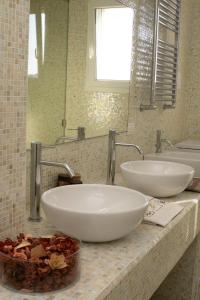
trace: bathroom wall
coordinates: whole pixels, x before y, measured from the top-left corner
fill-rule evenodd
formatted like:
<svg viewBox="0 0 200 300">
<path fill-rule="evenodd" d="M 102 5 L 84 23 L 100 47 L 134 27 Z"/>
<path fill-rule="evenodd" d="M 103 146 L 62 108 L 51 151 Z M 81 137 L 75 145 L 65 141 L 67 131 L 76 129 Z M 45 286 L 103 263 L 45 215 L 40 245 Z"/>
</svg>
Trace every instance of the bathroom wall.
<svg viewBox="0 0 200 300">
<path fill-rule="evenodd" d="M 185 83 L 185 95 L 184 95 L 186 102 L 185 110 L 187 113 L 185 120 L 184 134 L 186 138 L 189 136 L 193 138 L 200 139 L 200 100 L 199 102 L 200 94 L 200 41 L 199 29 L 200 27 L 200 5 L 199 1 L 195 0 L 188 1 L 184 1 L 187 6 L 187 14 L 190 16 L 187 28 L 186 27 L 187 41 L 185 44 L 187 48 L 187 56 L 185 62 L 184 76 L 185 78 L 184 85 Z"/>
<path fill-rule="evenodd" d="M 27 91 L 27 59 L 28 21 L 29 1 L 25 0 L 1 0 L 0 3 L 0 234 L 2 234 L 7 230 L 11 229 L 19 231 L 23 224 L 25 205 L 25 187 L 26 183 L 25 164 L 26 155 L 25 148 L 25 124 L 26 110 L 25 110 Z"/>
</svg>

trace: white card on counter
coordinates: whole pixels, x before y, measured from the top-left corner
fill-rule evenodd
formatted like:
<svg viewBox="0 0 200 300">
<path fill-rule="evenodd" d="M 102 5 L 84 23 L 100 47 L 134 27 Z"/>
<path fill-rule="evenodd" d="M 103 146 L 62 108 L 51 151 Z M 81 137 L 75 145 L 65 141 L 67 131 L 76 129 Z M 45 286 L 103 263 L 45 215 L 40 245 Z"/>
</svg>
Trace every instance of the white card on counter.
<svg viewBox="0 0 200 300">
<path fill-rule="evenodd" d="M 174 219 L 183 209 L 184 207 L 178 204 L 174 203 L 170 203 L 157 199 L 151 199 L 149 202 L 149 206 L 146 212 L 145 211 L 144 221 L 145 223 L 149 223 L 162 226 L 163 227 L 164 227 L 171 222 L 170 221 Z"/>
</svg>

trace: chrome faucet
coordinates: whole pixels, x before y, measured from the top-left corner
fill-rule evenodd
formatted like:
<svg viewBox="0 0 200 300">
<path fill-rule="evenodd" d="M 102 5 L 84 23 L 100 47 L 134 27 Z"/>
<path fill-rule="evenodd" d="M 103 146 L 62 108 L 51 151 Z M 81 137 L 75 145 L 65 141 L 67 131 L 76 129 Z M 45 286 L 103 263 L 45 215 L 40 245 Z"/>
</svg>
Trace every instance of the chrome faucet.
<svg viewBox="0 0 200 300">
<path fill-rule="evenodd" d="M 118 133 L 114 130 L 110 130 L 109 132 L 108 151 L 108 157 L 107 176 L 107 183 L 108 185 L 112 185 L 114 184 L 115 176 L 116 155 L 116 146 L 128 147 L 132 147 L 136 149 L 142 156 L 143 161 L 144 159 L 144 154 L 142 150 L 138 145 L 126 143 L 120 143 L 116 142 L 116 135 L 118 135 Z"/>
<path fill-rule="evenodd" d="M 161 132 L 162 134 L 161 130 L 157 130 L 156 133 L 156 143 L 155 148 L 156 146 L 156 151 L 154 152 L 158 153 L 162 153 L 162 144 L 164 143 L 168 144 L 172 149 L 174 146 L 171 142 L 170 140 L 161 138 Z"/>
<path fill-rule="evenodd" d="M 66 163 L 55 162 L 51 161 L 47 161 L 41 160 L 41 156 L 42 144 L 39 142 L 32 142 L 31 145 L 31 160 L 30 181 L 30 215 L 29 220 L 32 221 L 41 221 L 40 210 L 41 186 L 41 165 L 50 166 L 52 166 L 64 168 L 71 178 L 75 176 L 75 173 L 73 169 Z"/>
</svg>

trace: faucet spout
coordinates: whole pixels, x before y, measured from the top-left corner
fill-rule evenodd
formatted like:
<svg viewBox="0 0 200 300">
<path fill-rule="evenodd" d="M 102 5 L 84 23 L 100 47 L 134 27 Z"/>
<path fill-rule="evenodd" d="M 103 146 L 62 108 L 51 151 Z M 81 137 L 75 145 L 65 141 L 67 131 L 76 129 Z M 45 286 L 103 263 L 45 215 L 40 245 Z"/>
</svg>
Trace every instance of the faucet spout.
<svg viewBox="0 0 200 300">
<path fill-rule="evenodd" d="M 50 166 L 60 167 L 65 169 L 68 174 L 69 174 L 70 178 L 73 178 L 75 175 L 75 173 L 73 169 L 66 163 L 57 162 L 49 161 L 40 161 L 40 163 L 41 165 Z"/>
<path fill-rule="evenodd" d="M 115 143 L 116 147 L 117 146 L 132 147 L 136 149 L 139 153 L 141 156 L 142 154 L 142 158 L 144 161 L 144 154 L 143 150 L 139 146 L 135 144 L 123 143 Z"/>
</svg>

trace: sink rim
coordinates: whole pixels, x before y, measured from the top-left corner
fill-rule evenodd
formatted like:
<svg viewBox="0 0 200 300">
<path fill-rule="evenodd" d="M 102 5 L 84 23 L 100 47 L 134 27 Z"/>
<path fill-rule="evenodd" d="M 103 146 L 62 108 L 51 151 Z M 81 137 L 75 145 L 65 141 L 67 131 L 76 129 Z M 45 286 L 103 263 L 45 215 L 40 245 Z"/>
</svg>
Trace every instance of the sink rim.
<svg viewBox="0 0 200 300">
<path fill-rule="evenodd" d="M 75 185 L 68 185 L 52 188 L 48 190 L 42 194 L 41 199 L 42 205 L 47 205 L 55 209 L 75 214 L 89 215 L 98 216 L 102 216 L 117 215 L 129 213 L 134 211 L 137 212 L 138 210 L 145 209 L 148 205 L 149 201 L 149 197 L 141 192 L 140 192 L 136 190 L 121 186 L 114 185 L 98 184 L 79 184 Z M 93 187 L 93 188 L 98 187 L 102 187 L 107 189 L 111 189 L 128 191 L 130 194 L 137 195 L 141 196 L 143 199 L 143 203 L 134 208 L 129 206 L 129 208 L 128 209 L 124 209 L 120 211 L 108 211 L 104 212 L 100 211 L 86 211 L 76 210 L 65 207 L 58 206 L 58 205 L 53 202 L 52 203 L 48 200 L 47 196 L 57 190 L 64 190 L 66 189 L 75 190 L 79 187 L 80 189 L 84 188 Z M 133 205 L 134 203 L 134 198 L 133 200 Z"/>
<path fill-rule="evenodd" d="M 148 176 L 152 176 L 173 177 L 181 176 L 191 174 L 193 173 L 194 176 L 194 170 L 191 166 L 181 163 L 169 161 L 156 160 L 152 160 L 144 159 L 146 160 L 128 161 L 127 161 L 121 164 L 120 166 L 121 170 L 124 170 L 133 174 L 144 175 Z M 126 168 L 128 167 L 126 166 L 130 164 L 130 163 L 134 165 L 141 164 L 145 164 L 145 162 L 153 164 L 158 163 L 162 165 L 166 165 L 167 166 L 172 165 L 180 167 L 184 167 L 186 170 L 174 173 L 169 173 L 169 174 L 158 172 L 158 173 L 143 171 L 135 169 L 133 165 L 133 169 Z"/>
</svg>

